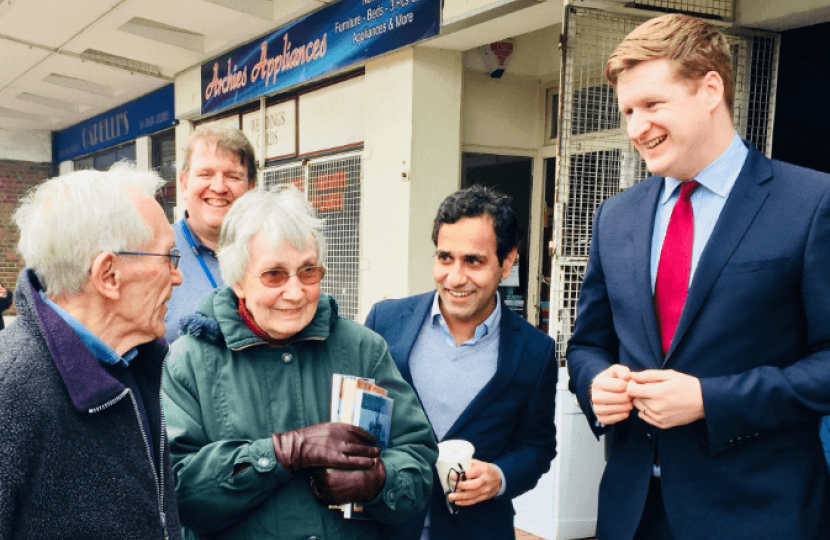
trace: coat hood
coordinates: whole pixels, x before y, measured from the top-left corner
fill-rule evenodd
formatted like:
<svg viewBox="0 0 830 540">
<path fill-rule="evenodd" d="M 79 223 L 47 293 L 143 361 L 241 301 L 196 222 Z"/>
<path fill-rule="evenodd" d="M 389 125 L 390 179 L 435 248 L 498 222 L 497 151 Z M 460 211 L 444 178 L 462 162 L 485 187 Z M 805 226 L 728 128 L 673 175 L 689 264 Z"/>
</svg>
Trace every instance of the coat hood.
<svg viewBox="0 0 830 540">
<path fill-rule="evenodd" d="M 204 341 L 218 345 L 223 343 L 232 350 L 238 350 L 257 345 L 267 345 L 267 343 L 257 336 L 246 326 L 238 312 L 238 299 L 230 286 L 223 286 L 210 293 L 201 303 L 196 313 L 183 319 L 182 324 L 182 334 L 187 334 Z M 288 344 L 304 340 L 312 340 L 321 341 L 327 339 L 333 326 L 339 318 L 337 301 L 330 295 L 321 292 L 313 319 L 307 326 L 288 340 Z"/>
</svg>

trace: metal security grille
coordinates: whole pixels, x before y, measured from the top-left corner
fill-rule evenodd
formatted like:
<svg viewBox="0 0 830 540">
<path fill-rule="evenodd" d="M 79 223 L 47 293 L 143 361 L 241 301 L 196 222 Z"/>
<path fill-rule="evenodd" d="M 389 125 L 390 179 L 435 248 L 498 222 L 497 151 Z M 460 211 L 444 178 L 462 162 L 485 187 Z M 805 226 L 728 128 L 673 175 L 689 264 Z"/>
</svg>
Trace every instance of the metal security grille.
<svg viewBox="0 0 830 540">
<path fill-rule="evenodd" d="M 623 4 L 627 7 L 631 7 L 663 12 L 677 12 L 684 13 L 726 21 L 734 21 L 734 0 L 615 0 L 609 1 Z"/>
<path fill-rule="evenodd" d="M 644 163 L 626 134 L 625 120 L 621 118 L 614 89 L 605 81 L 603 71 L 606 60 L 626 35 L 649 17 L 639 17 L 570 6 L 566 10 L 565 33 L 566 39 L 563 70 L 563 86 L 560 93 L 561 117 L 559 167 L 556 183 L 557 196 L 554 208 L 554 251 L 552 263 L 550 332 L 557 340 L 558 351 L 562 360 L 576 314 L 576 303 L 588 258 L 594 214 L 604 200 L 646 178 L 649 174 Z M 774 34 L 736 29 L 725 30 L 733 55 L 733 76 L 735 83 L 734 123 L 738 133 L 767 155 L 771 154 L 779 41 L 779 37 Z"/>
<path fill-rule="evenodd" d="M 733 57 L 733 77 L 735 81 L 735 104 L 733 108 L 733 119 L 736 129 L 741 136 L 755 145 L 757 149 L 770 157 L 772 148 L 772 134 L 780 42 L 780 35 L 746 30 L 726 32 Z"/>
<path fill-rule="evenodd" d="M 263 171 L 263 181 L 266 189 L 272 189 L 278 186 L 293 185 L 302 191 L 315 209 L 319 217 L 325 219 L 325 230 L 327 245 L 326 265 L 328 270 L 321 289 L 336 298 L 341 316 L 356 320 L 358 315 L 359 285 L 359 263 L 360 245 L 359 240 L 361 201 L 361 154 L 351 154 L 310 160 L 304 164 L 296 163 L 270 168 Z"/>
</svg>

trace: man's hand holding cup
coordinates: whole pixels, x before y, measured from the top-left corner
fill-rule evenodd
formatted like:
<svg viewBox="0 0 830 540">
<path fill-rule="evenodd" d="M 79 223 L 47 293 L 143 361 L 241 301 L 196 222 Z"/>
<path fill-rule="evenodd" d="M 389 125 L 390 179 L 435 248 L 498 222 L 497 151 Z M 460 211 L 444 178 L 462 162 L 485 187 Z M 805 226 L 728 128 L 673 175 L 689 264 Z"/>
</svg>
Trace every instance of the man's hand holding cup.
<svg viewBox="0 0 830 540">
<path fill-rule="evenodd" d="M 481 474 L 480 467 L 473 470 L 473 460 L 474 446 L 466 440 L 447 440 L 438 444 L 439 454 L 436 467 L 443 491 L 447 498 L 448 507 L 451 513 L 458 513 L 458 506 L 466 506 L 480 501 L 470 502 L 472 493 L 477 492 Z M 476 474 L 474 486 L 467 483 L 472 480 L 470 474 Z M 476 464 L 489 465 L 484 463 L 476 460 Z M 470 493 L 465 493 L 465 490 L 470 490 Z"/>
<path fill-rule="evenodd" d="M 495 497 L 501 488 L 502 479 L 500 473 L 496 467 L 490 463 L 473 459 L 469 467 L 464 470 L 461 481 L 457 481 L 457 475 L 450 478 L 456 488 L 454 492 L 448 495 L 448 500 L 455 505 L 460 507 L 473 505 Z"/>
</svg>

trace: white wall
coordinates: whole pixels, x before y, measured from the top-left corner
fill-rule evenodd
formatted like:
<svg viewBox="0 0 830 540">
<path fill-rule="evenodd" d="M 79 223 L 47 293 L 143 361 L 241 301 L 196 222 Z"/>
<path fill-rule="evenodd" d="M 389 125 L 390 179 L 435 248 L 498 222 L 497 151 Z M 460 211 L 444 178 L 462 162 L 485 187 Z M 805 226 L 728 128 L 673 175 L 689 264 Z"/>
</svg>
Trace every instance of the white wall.
<svg viewBox="0 0 830 540">
<path fill-rule="evenodd" d="M 493 79 L 487 74 L 476 71 L 467 70 L 465 73 L 462 121 L 462 136 L 464 145 L 488 146 L 496 148 L 511 148 L 529 150 L 534 150 L 541 145 L 539 130 L 544 117 L 540 116 L 538 95 L 539 91 L 539 81 L 533 77 L 511 76 L 508 71 L 501 79 Z"/>
<path fill-rule="evenodd" d="M 0 129 L 0 159 L 21 161 L 40 162 L 52 162 L 52 151 L 51 132 L 47 131 L 23 130 L 14 130 Z"/>
<path fill-rule="evenodd" d="M 197 66 L 176 75 L 175 79 L 174 94 L 175 117 L 179 119 L 190 119 L 197 118 L 201 113 L 201 66 Z"/>
<path fill-rule="evenodd" d="M 409 295 L 424 292 L 434 289 L 432 273 L 435 247 L 431 238 L 434 217 L 441 202 L 460 187 L 461 151 L 461 114 L 463 78 L 462 54 L 458 51 L 451 51 L 416 47 L 413 103 L 411 192 L 409 242 L 410 255 L 408 289 Z"/>
<path fill-rule="evenodd" d="M 408 271 L 408 252 L 410 193 L 408 174 L 411 164 L 412 87 L 414 49 L 408 48 L 368 61 L 366 66 L 364 104 L 365 129 L 363 168 L 363 212 L 361 226 L 361 272 L 359 313 L 364 317 L 375 302 L 385 298 L 399 298 L 407 295 Z"/>
<path fill-rule="evenodd" d="M 152 159 L 151 136 L 143 136 L 135 139 L 136 161 L 136 168 L 139 170 L 149 170 L 152 165 Z"/>
<path fill-rule="evenodd" d="M 512 37 L 514 48 L 508 63 L 507 74 L 531 76 L 541 79 L 553 77 L 558 77 L 560 60 L 558 52 L 558 41 L 562 28 L 562 24 L 557 24 L 524 34 Z M 464 60 L 465 68 L 482 72 L 486 71 L 485 66 L 477 47 L 464 52 Z"/>
<path fill-rule="evenodd" d="M 466 145 L 536 150 L 543 144 L 541 136 L 544 119 L 544 109 L 540 107 L 540 90 L 552 81 L 558 80 L 560 55 L 556 51 L 561 25 L 556 25 L 512 38 L 514 48 L 505 73 L 500 79 L 491 78 L 487 72 L 478 48 L 464 52 L 465 73 L 462 121 L 462 141 Z"/>
<path fill-rule="evenodd" d="M 364 96 L 365 77 L 355 77 L 300 95 L 299 100 L 299 153 L 302 155 L 362 142 L 364 138 L 365 107 L 363 102 Z"/>
<path fill-rule="evenodd" d="M 176 196 L 175 219 L 177 220 L 184 217 L 185 204 L 183 198 L 183 191 L 179 183 L 179 175 L 181 174 L 184 163 L 184 156 L 187 145 L 194 128 L 192 123 L 187 120 L 183 120 L 175 126 L 176 152 L 176 162 L 177 170 L 176 179 L 177 183 Z"/>
<path fill-rule="evenodd" d="M 830 21 L 830 3 L 826 0 L 790 0 L 786 1 L 754 0 L 736 0 L 736 24 L 740 26 L 777 31 L 781 31 Z"/>
<path fill-rule="evenodd" d="M 515 0 L 445 0 L 443 4 L 443 9 L 442 14 L 444 19 L 448 20 L 460 17 L 469 16 L 491 9 L 502 4 L 510 3 Z"/>
<path fill-rule="evenodd" d="M 431 224 L 440 202 L 460 185 L 460 126 L 463 71 L 460 52 L 415 47 L 405 49 L 367 62 L 364 100 L 365 114 L 363 216 L 361 227 L 361 243 L 362 257 L 360 317 L 365 317 L 374 303 L 385 298 L 398 298 L 433 289 Z"/>
</svg>

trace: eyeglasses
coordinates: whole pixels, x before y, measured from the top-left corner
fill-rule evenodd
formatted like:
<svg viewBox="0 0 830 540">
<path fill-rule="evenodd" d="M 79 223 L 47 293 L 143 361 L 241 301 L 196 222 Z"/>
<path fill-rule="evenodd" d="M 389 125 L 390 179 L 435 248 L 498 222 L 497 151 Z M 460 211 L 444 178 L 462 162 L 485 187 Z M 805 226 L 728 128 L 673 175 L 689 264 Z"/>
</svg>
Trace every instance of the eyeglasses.
<svg viewBox="0 0 830 540">
<path fill-rule="evenodd" d="M 170 253 L 164 254 L 141 252 L 137 252 L 127 251 L 115 252 L 116 255 L 123 255 L 146 256 L 152 256 L 165 257 L 169 259 L 169 263 L 174 269 L 178 268 L 179 261 L 181 257 L 180 252 L 174 249 L 169 252 Z"/>
<path fill-rule="evenodd" d="M 447 485 L 450 486 L 450 490 L 445 495 L 447 496 L 451 493 L 457 492 L 460 482 L 466 481 L 466 473 L 462 465 L 458 464 L 458 469 L 452 467 L 448 470 L 447 477 Z M 450 508 L 451 514 L 458 514 L 460 509 L 454 502 L 447 499 L 447 502 Z M 456 475 L 456 479 L 453 486 L 453 484 L 451 477 L 454 472 Z"/>
<path fill-rule="evenodd" d="M 298 270 L 293 273 L 289 273 L 286 269 L 278 268 L 265 270 L 257 275 L 264 286 L 271 288 L 277 288 L 285 285 L 292 276 L 297 276 L 301 283 L 307 285 L 311 285 L 319 283 L 324 277 L 327 269 L 323 266 L 308 266 Z"/>
</svg>

